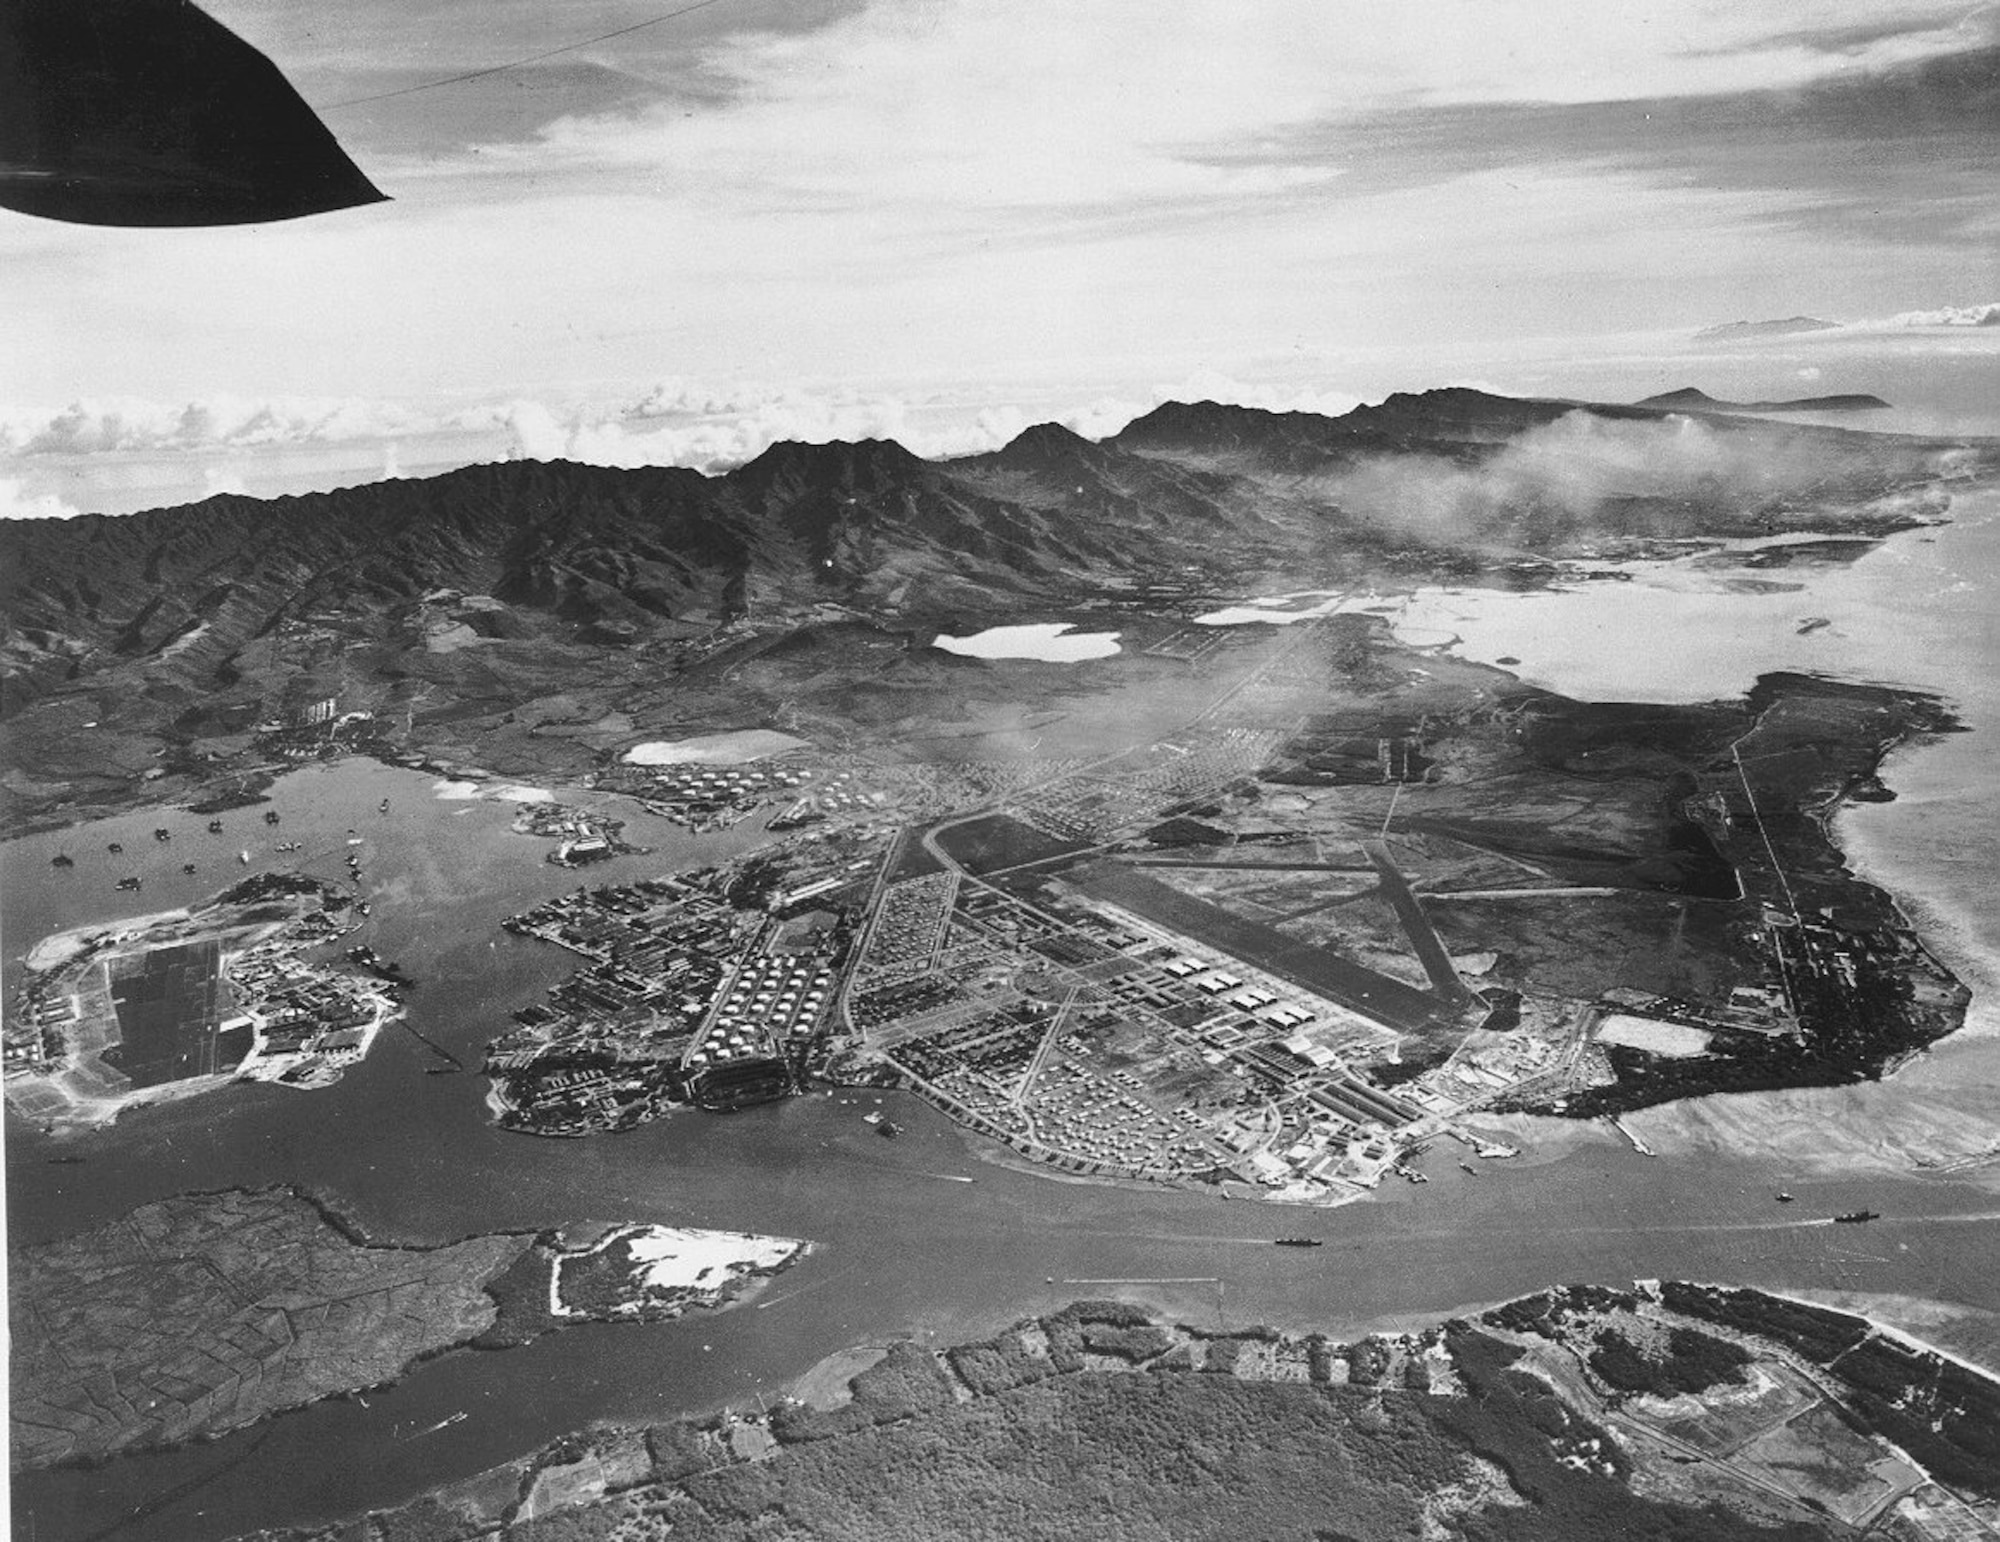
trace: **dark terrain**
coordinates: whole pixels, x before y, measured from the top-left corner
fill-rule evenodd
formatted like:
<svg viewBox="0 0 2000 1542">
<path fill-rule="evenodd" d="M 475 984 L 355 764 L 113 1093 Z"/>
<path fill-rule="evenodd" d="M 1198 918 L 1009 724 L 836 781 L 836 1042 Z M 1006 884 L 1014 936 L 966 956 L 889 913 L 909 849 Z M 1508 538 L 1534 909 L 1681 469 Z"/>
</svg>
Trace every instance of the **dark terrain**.
<svg viewBox="0 0 2000 1542">
<path fill-rule="evenodd" d="M 1412 1334 L 1342 1341 L 1262 1327 L 1200 1330 L 1117 1300 L 1079 1302 L 983 1341 L 934 1350 L 906 1340 L 875 1352 L 842 1393 L 641 1429 L 600 1427 L 361 1523 L 263 1535 L 267 1542 L 323 1542 L 363 1534 L 389 1542 L 484 1538 L 1111 1538 L 1534 1539 L 1617 1537 L 1792 1542 L 1860 1534 L 1859 1520 L 1882 1516 L 1882 1537 L 1924 1536 L 1886 1513 L 1900 1492 L 1965 1522 L 1994 1493 L 1989 1462 L 2000 1423 L 1994 1381 L 1857 1318 L 1761 1294 L 1672 1282 L 1632 1292 L 1570 1286 Z M 1895 1441 L 1919 1466 L 1898 1466 L 1886 1442 Z"/>
<path fill-rule="evenodd" d="M 1661 543 L 1803 530 L 1878 536 L 1942 512 L 1941 478 L 2000 458 L 1993 447 L 1706 418 L 1692 463 L 1683 428 L 1658 409 L 1505 398 L 1457 388 L 1392 398 L 1336 418 L 1198 403 L 1163 405 L 1099 444 L 1045 423 L 993 454 L 927 463 L 893 443 L 780 444 L 726 475 L 516 462 L 265 502 L 227 494 L 185 508 L 0 526 L 0 618 L 4 618 L 0 829 L 47 827 L 142 803 L 254 797 L 259 771 L 344 747 L 423 764 L 472 764 L 516 775 L 580 773 L 643 726 L 771 722 L 787 704 L 735 686 L 734 671 L 753 658 L 845 651 L 841 667 L 880 696 L 841 703 L 848 726 L 901 722 L 913 696 L 946 695 L 970 663 L 923 648 L 935 631 L 1059 615 L 1173 614 L 1277 586 L 1410 583 L 1439 578 L 1517 585 L 1546 581 L 1564 561 L 1656 551 Z M 1679 459 L 1656 475 L 1630 470 L 1655 434 L 1678 436 Z M 348 722 L 313 723 L 311 708 L 331 701 Z"/>
</svg>

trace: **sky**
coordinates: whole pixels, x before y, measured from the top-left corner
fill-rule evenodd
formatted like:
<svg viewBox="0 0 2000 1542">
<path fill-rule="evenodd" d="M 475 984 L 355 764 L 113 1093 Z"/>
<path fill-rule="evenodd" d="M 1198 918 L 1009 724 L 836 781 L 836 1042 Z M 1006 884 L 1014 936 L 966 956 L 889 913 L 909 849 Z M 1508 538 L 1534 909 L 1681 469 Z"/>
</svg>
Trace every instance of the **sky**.
<svg viewBox="0 0 2000 1542">
<path fill-rule="evenodd" d="M 896 437 L 925 455 L 985 449 L 1041 418 L 1102 434 L 1168 396 L 1336 411 L 1396 390 L 1465 382 L 1523 394 L 1629 398 L 1683 385 L 1757 398 L 1869 389 L 1898 403 L 1900 428 L 2000 431 L 2000 210 L 1991 175 L 2000 141 L 2000 6 L 1913 0 L 1325 0 L 713 0 L 679 16 L 655 0 L 207 0 L 207 8 L 278 64 L 391 202 L 312 219 L 215 231 L 106 230 L 0 215 L 0 514 L 117 512 L 232 490 L 269 495 L 510 456 L 727 467 L 779 438 Z M 1838 326 L 1755 338 L 1699 335 L 1723 322 L 1799 316 Z M 528 59 L 470 82 L 428 83 Z"/>
</svg>

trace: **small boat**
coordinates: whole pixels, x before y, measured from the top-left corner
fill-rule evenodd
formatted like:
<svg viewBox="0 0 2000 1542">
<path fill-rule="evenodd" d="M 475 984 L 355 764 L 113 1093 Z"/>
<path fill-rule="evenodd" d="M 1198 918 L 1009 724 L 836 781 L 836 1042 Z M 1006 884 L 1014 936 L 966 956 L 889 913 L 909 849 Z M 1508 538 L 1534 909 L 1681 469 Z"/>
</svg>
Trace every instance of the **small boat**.
<svg viewBox="0 0 2000 1542">
<path fill-rule="evenodd" d="M 250 859 L 250 854 L 248 850 L 244 849 L 239 852 L 239 864 L 245 866 L 249 865 Z"/>
<path fill-rule="evenodd" d="M 121 843 L 113 841 L 109 843 L 107 847 L 108 851 L 114 854 L 122 853 L 124 849 Z"/>
<path fill-rule="evenodd" d="M 74 861 L 65 853 L 58 853 L 51 860 L 51 867 L 65 869 L 74 867 Z"/>
<path fill-rule="evenodd" d="M 379 811 L 386 814 L 390 808 L 390 800 L 386 797 L 380 801 Z"/>
<path fill-rule="evenodd" d="M 120 891 L 129 892 L 136 892 L 142 888 L 142 880 L 138 877 L 132 876 L 119 879 L 115 887 Z"/>
<path fill-rule="evenodd" d="M 1301 1237 L 1282 1237 L 1275 1240 L 1275 1245 L 1286 1247 L 1319 1247 L 1324 1245 L 1320 1239 Z"/>
<path fill-rule="evenodd" d="M 882 1119 L 876 1126 L 876 1133 L 886 1138 L 898 1138 L 903 1132 L 901 1127 L 886 1119 Z"/>
<path fill-rule="evenodd" d="M 1461 1169 L 1467 1173 L 1475 1177 L 1480 1176 L 1479 1170 L 1471 1164 L 1460 1160 L 1458 1164 Z"/>
<path fill-rule="evenodd" d="M 1869 1222 L 1880 1218 L 1880 1212 L 1864 1209 L 1835 1215 L 1832 1219 L 1834 1224 L 1856 1224 Z"/>
<path fill-rule="evenodd" d="M 1793 1203 L 1795 1198 L 1791 1193 L 1784 1191 L 1779 1191 L 1775 1196 L 1776 1203 L 1786 1204 Z"/>
</svg>

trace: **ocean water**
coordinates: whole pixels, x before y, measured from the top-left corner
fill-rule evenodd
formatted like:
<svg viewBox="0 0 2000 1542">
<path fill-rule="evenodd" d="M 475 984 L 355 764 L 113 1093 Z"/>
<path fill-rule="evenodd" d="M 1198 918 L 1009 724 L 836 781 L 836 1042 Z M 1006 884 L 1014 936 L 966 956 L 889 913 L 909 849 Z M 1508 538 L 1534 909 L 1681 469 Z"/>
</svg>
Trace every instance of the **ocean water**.
<svg viewBox="0 0 2000 1542">
<path fill-rule="evenodd" d="M 1600 1131 L 1540 1130 L 1527 1157 L 1460 1173 L 1454 1150 L 1432 1153 L 1433 1180 L 1337 1212 L 1285 1212 L 1198 1195 L 1100 1188 L 1012 1170 L 921 1105 L 886 1094 L 904 1138 L 885 1142 L 860 1121 L 875 1094 L 819 1095 L 723 1118 L 687 1113 L 621 1136 L 550 1143 L 493 1129 L 478 1076 L 426 1076 L 430 1050 L 393 1028 L 364 1065 L 321 1093 L 252 1086 L 138 1113 L 80 1144 L 84 1165 L 50 1165 L 39 1133 L 9 1123 L 7 1189 L 10 1234 L 21 1242 L 78 1231 L 172 1192 L 285 1181 L 320 1189 L 382 1236 L 435 1241 L 486 1230 L 626 1219 L 810 1237 L 818 1250 L 748 1308 L 673 1324 L 576 1328 L 511 1353 L 447 1355 L 367 1400 L 324 1403 L 202 1446 L 14 1480 L 15 1535 L 192 1541 L 386 1505 L 509 1458 L 595 1418 L 645 1419 L 771 1396 L 833 1349 L 908 1333 L 960 1339 L 1082 1294 L 1133 1296 L 1199 1321 L 1269 1322 L 1350 1332 L 1500 1299 L 1556 1281 L 1675 1276 L 1912 1297 L 2000 1311 L 2000 1209 L 1986 1172 L 1939 1178 L 1881 1162 L 1836 1163 L 1742 1137 L 1742 1127 L 1685 1123 L 1656 1132 L 1674 1159 L 1649 1161 Z M 1910 901 L 1942 953 L 1984 992 L 2000 974 L 2000 913 L 1990 900 L 2000 841 L 1990 745 L 2000 733 L 2000 646 L 1990 605 L 2000 568 L 2000 499 L 1964 497 L 1949 528 L 1898 535 L 1853 567 L 1766 572 L 1803 590 L 1747 593 L 1714 570 L 1651 565 L 1631 581 L 1535 597 L 1434 589 L 1412 599 L 1400 624 L 1556 689 L 1607 697 L 1689 699 L 1741 692 L 1762 669 L 1802 668 L 1935 690 L 1955 701 L 1972 731 L 1904 752 L 1888 770 L 1899 800 L 1844 815 L 1839 830 L 1861 868 Z M 213 838 L 193 816 L 135 815 L 0 846 L 8 964 L 47 930 L 192 901 L 237 876 L 236 850 L 300 838 L 317 869 L 336 877 L 353 829 L 376 908 L 368 939 L 415 974 L 414 1025 L 467 1060 L 572 963 L 563 953 L 499 932 L 501 918 L 577 882 L 541 861 L 544 844 L 509 832 L 510 805 L 437 798 L 429 778 L 357 761 L 299 772 L 273 790 L 280 828 L 242 810 Z M 1864 1125 L 1994 1100 L 2000 1036 L 1975 1028 L 1879 1087 L 1792 1095 L 1770 1110 L 1805 1126 Z M 621 859 L 605 878 L 726 856 L 760 837 L 753 829 L 700 838 L 633 814 L 627 833 L 659 853 Z M 116 894 L 110 839 L 150 866 L 143 896 Z M 1863 1237 L 1818 1219 L 1863 1204 L 1885 1214 Z M 1318 1251 L 1269 1247 L 1279 1233 L 1322 1237 Z M 47 866 L 56 849 L 77 857 L 68 875 Z M 164 822 L 178 833 L 157 851 L 150 830 Z"/>
</svg>

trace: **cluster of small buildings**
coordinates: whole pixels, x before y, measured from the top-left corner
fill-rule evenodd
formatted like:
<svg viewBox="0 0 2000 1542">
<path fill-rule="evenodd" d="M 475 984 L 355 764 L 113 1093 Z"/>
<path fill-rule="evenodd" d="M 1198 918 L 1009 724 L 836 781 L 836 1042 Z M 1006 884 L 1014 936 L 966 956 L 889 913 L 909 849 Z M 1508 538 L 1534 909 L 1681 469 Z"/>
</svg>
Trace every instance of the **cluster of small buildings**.
<svg viewBox="0 0 2000 1542">
<path fill-rule="evenodd" d="M 1107 764 L 1096 765 L 1034 794 L 1020 813 L 1024 821 L 1051 834 L 1070 839 L 1099 840 L 1117 830 L 1153 819 L 1159 809 L 1219 791 L 1264 766 L 1287 736 L 1283 732 L 1255 727 L 1234 726 L 1190 731 L 1134 751 Z"/>
<path fill-rule="evenodd" d="M 943 871 L 894 882 L 885 888 L 877 902 L 860 965 L 860 979 L 870 987 L 916 977 L 928 970 L 943 940 L 958 890 L 958 874 Z"/>
<path fill-rule="evenodd" d="M 519 832 L 558 842 L 546 860 L 557 866 L 574 867 L 608 859 L 635 850 L 618 839 L 623 826 L 619 821 L 561 803 L 524 803 L 513 827 Z"/>
<path fill-rule="evenodd" d="M 70 1028 L 78 1021 L 79 1007 L 76 995 L 66 990 L 48 990 L 45 978 L 30 975 L 15 1009 L 9 1014 L 0 1043 L 0 1061 L 7 1076 L 45 1072 L 63 1057 Z"/>
<path fill-rule="evenodd" d="M 1226 1165 L 1229 1158 L 1209 1121 L 1184 1106 L 1163 1111 L 1140 1099 L 1143 1084 L 1130 1073 L 1100 1074 L 1066 1058 L 1038 1080 L 1025 1107 L 1042 1142 L 1056 1149 L 1114 1169 L 1163 1176 L 1206 1174 Z"/>
<path fill-rule="evenodd" d="M 398 1009 L 389 991 L 376 983 L 309 963 L 295 956 L 299 938 L 281 935 L 224 960 L 224 972 L 236 998 L 234 1014 L 220 1022 L 220 1033 L 249 1028 L 253 1048 L 242 1074 L 278 1081 L 316 1081 L 364 1059 L 379 1029 Z"/>
<path fill-rule="evenodd" d="M 838 911 L 782 907 L 768 873 L 750 885 L 751 869 L 772 859 L 764 853 L 738 866 L 577 892 L 507 920 L 507 930 L 565 947 L 590 962 L 550 991 L 548 1002 L 515 1013 L 517 1027 L 490 1044 L 485 1061 L 504 1123 L 546 1134 L 579 1134 L 634 1124 L 687 1100 L 722 1108 L 791 1091 L 794 1063 L 820 1035 L 829 1015 L 847 934 Z M 800 842 L 806 866 L 845 868 L 854 858 L 840 841 Z"/>
<path fill-rule="evenodd" d="M 1001 990 L 972 1015 L 964 987 L 978 971 L 922 972 L 850 1000 L 852 1020 L 919 1091 L 959 1118 L 1035 1158 L 1076 1172 L 1177 1181 L 1240 1181 L 1310 1197 L 1373 1186 L 1402 1159 L 1426 1112 L 1350 1068 L 1394 1052 L 1395 1032 L 1234 959 L 1189 949 L 1188 942 L 1122 911 L 1064 894 L 1025 898 L 966 885 L 943 916 L 944 874 L 892 887 L 897 941 L 976 930 L 1002 964 L 986 976 L 1004 979 L 1033 959 L 1045 984 L 1075 984 L 1063 1008 Z M 921 958 L 924 948 L 906 946 L 883 961 Z"/>
</svg>

